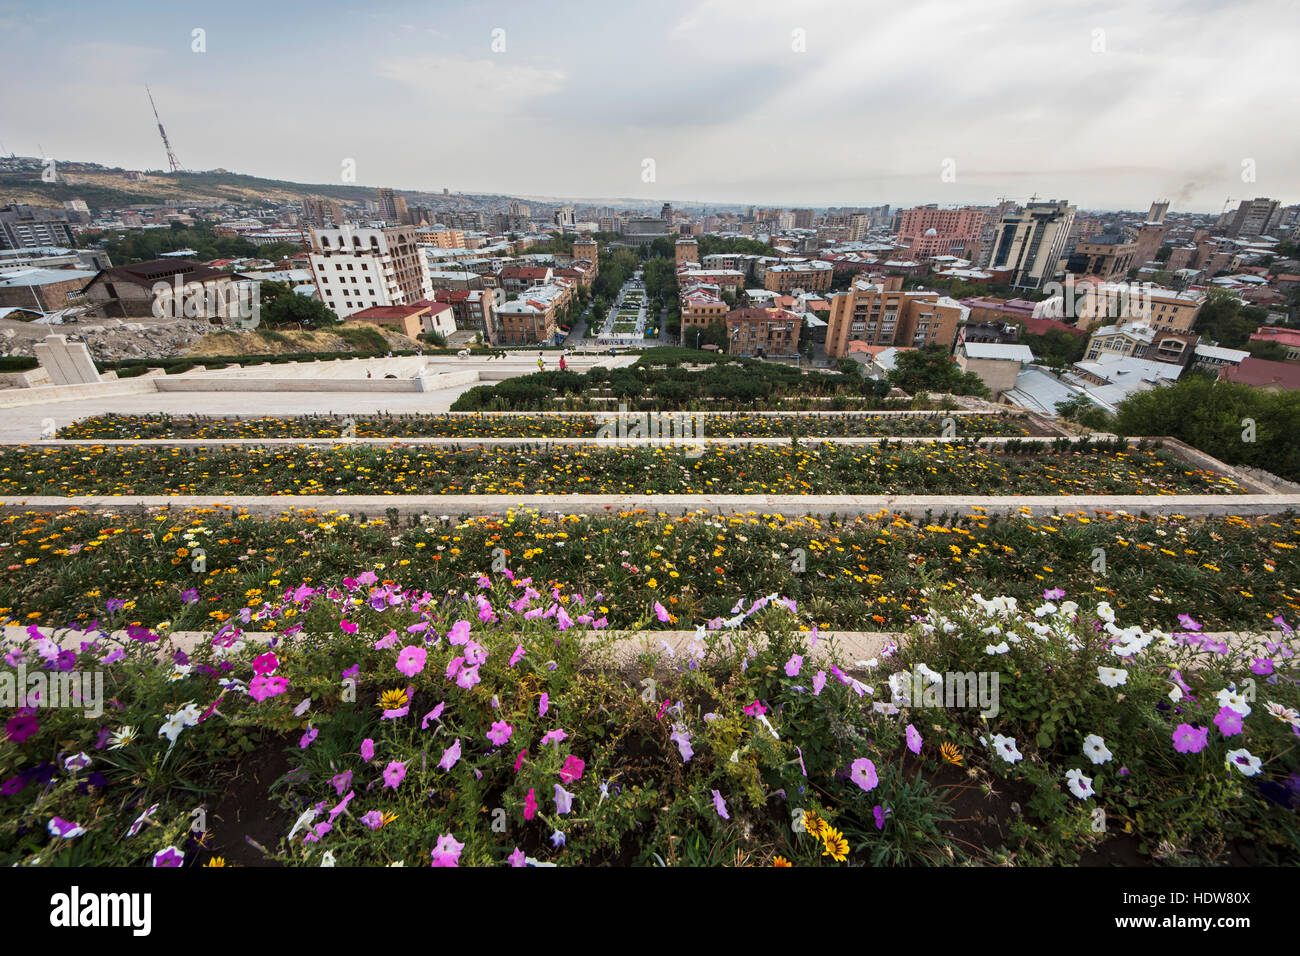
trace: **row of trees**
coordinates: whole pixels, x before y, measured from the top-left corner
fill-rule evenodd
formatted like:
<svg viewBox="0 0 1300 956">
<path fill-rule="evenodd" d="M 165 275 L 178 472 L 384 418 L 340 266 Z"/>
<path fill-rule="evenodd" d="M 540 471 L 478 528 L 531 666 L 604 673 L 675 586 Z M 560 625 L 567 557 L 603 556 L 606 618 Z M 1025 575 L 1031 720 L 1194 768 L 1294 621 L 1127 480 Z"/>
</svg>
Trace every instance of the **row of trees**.
<svg viewBox="0 0 1300 956">
<path fill-rule="evenodd" d="M 259 246 L 242 237 L 216 236 L 210 223 L 200 222 L 191 227 L 174 221 L 169 229 L 134 230 L 123 232 L 113 231 L 83 234 L 81 241 L 84 246 L 100 246 L 108 252 L 115 265 L 126 265 L 158 258 L 163 254 L 189 248 L 195 250 L 194 259 L 201 261 L 229 258 L 257 258 L 276 260 L 304 251 L 304 245 L 293 243 L 276 243 Z"/>
</svg>

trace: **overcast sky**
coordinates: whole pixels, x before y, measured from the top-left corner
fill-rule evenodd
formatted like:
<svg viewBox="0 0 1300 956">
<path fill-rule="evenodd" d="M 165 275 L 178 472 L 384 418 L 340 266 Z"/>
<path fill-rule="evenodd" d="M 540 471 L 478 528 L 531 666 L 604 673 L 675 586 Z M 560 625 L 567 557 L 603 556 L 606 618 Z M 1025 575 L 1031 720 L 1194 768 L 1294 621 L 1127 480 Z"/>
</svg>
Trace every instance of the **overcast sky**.
<svg viewBox="0 0 1300 956">
<path fill-rule="evenodd" d="M 1175 211 L 1211 211 L 1255 195 L 1300 202 L 1300 4 L 1293 0 L 1153 0 L 1141 3 L 1082 0 L 586 0 L 534 2 L 227 2 L 206 4 L 113 2 L 0 2 L 0 143 L 5 151 L 137 168 L 166 168 L 143 85 L 150 84 L 177 156 L 187 169 L 217 168 L 308 183 L 340 182 L 344 160 L 355 160 L 357 184 L 413 189 L 796 206 L 986 202 L 998 199 L 1065 198 L 1083 208 L 1144 209 L 1156 197 L 1171 199 Z M 201 28 L 207 52 L 193 52 Z"/>
</svg>

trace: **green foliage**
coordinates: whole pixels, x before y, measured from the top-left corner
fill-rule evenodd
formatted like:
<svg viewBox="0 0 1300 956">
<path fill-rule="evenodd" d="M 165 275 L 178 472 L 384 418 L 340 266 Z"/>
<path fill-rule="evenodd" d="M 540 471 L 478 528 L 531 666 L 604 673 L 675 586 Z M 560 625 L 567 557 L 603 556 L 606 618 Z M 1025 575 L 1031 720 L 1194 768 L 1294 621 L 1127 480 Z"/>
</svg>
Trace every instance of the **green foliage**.
<svg viewBox="0 0 1300 956">
<path fill-rule="evenodd" d="M 1030 333 L 1021 328 L 1020 343 L 1029 347 L 1039 364 L 1056 368 L 1068 367 L 1081 360 L 1086 352 L 1088 336 L 1075 334 L 1061 329 L 1052 328 L 1041 334 Z"/>
<path fill-rule="evenodd" d="M 895 368 L 887 374 L 887 380 L 891 385 L 913 394 L 924 392 L 944 392 L 960 395 L 969 395 L 988 398 L 990 393 L 986 385 L 974 373 L 962 371 L 945 347 L 938 345 L 931 345 L 920 349 L 899 352 L 895 361 Z"/>
<path fill-rule="evenodd" d="M 1300 481 L 1300 392 L 1267 392 L 1246 385 L 1198 377 L 1184 378 L 1174 385 L 1133 394 L 1119 406 L 1113 430 L 1125 435 L 1168 435 L 1179 439 L 1227 463 L 1255 466 L 1292 481 Z"/>
<path fill-rule="evenodd" d="M 107 251 L 115 265 L 125 265 L 155 259 L 163 254 L 187 248 L 195 250 L 195 261 L 229 258 L 259 258 L 273 261 L 304 250 L 302 244 L 282 243 L 259 246 L 241 237 L 215 236 L 210 223 L 202 222 L 190 227 L 175 222 L 172 229 L 124 230 L 82 234 L 82 245 L 99 245 Z"/>
</svg>

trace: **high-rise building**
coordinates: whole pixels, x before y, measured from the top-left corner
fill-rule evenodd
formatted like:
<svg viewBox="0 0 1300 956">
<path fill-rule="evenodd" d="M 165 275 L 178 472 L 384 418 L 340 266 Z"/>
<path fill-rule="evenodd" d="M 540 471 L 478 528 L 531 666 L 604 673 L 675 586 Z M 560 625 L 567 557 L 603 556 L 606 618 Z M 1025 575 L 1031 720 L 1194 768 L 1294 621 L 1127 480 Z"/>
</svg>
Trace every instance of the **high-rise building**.
<svg viewBox="0 0 1300 956">
<path fill-rule="evenodd" d="M 48 247 L 75 248 L 75 240 L 66 214 L 63 210 L 19 204 L 12 204 L 0 208 L 0 249 L 11 249 Z"/>
<path fill-rule="evenodd" d="M 1280 216 L 1281 205 L 1279 201 L 1260 197 L 1253 200 L 1242 202 L 1228 224 L 1226 230 L 1227 236 L 1236 237 L 1268 235 L 1275 226 Z"/>
<path fill-rule="evenodd" d="M 1076 210 L 1065 201 L 1029 202 L 1022 211 L 1004 214 L 995 233 L 989 267 L 996 269 L 1011 269 L 1011 285 L 1026 289 L 1040 289 L 1060 272 L 1067 239 Z"/>
<path fill-rule="evenodd" d="M 315 277 L 320 300 L 342 318 L 372 306 L 409 305 L 432 297 L 433 289 L 425 254 L 417 244 L 416 230 L 410 227 L 392 227 L 381 229 L 354 228 L 345 224 L 340 229 L 312 228 L 310 263 Z"/>
<path fill-rule="evenodd" d="M 403 197 L 396 195 L 395 191 L 389 188 L 378 188 L 378 203 L 380 216 L 386 221 L 399 225 L 410 225 L 410 217 L 406 201 Z"/>
<path fill-rule="evenodd" d="M 329 225 L 339 226 L 344 222 L 341 206 L 338 201 L 329 198 L 305 197 L 302 201 L 303 207 L 302 219 L 305 224 L 321 227 Z"/>
<path fill-rule="evenodd" d="M 571 228 L 575 226 L 576 220 L 576 216 L 574 206 L 560 206 L 555 210 L 553 219 L 554 223 L 562 228 L 568 227 Z"/>
</svg>

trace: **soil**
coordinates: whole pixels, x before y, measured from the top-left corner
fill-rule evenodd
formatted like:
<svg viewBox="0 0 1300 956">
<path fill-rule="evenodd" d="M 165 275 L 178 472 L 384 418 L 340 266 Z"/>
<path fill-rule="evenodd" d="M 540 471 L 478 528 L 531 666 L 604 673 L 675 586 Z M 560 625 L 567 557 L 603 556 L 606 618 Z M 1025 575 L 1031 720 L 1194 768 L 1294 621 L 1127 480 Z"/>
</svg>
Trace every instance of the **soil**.
<svg viewBox="0 0 1300 956">
<path fill-rule="evenodd" d="M 249 843 L 250 839 L 274 852 L 281 839 L 293 827 L 294 815 L 280 808 L 273 799 L 268 799 L 268 787 L 291 769 L 286 751 L 289 741 L 272 738 L 259 743 L 254 751 L 239 762 L 226 780 L 224 790 L 209 814 L 210 855 L 224 857 L 229 866 L 278 866 Z"/>
</svg>

